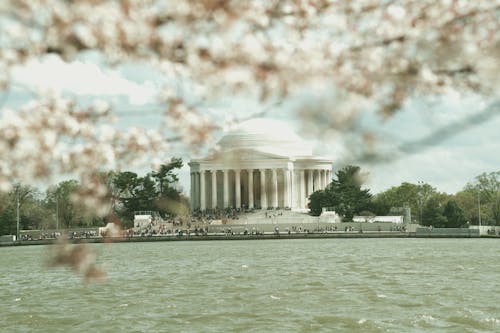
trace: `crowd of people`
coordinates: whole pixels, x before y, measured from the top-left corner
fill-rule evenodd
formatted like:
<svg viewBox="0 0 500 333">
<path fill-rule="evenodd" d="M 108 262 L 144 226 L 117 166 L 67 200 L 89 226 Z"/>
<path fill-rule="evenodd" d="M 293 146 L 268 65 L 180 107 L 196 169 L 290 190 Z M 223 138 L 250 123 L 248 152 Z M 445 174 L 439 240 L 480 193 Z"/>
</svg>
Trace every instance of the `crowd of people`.
<svg viewBox="0 0 500 333">
<path fill-rule="evenodd" d="M 77 231 L 70 231 L 64 234 L 59 231 L 45 232 L 31 233 L 27 233 L 20 235 L 21 240 L 24 241 L 42 240 L 59 239 L 64 235 L 68 237 L 66 238 L 73 239 L 92 238 L 98 236 L 97 231 L 98 230 L 90 229 L 89 230 Z"/>
<path fill-rule="evenodd" d="M 237 224 L 242 214 L 252 212 L 245 209 L 226 208 L 228 209 L 209 209 L 205 211 L 196 210 L 190 216 L 167 216 L 162 218 L 159 214 L 154 214 L 142 221 L 134 223 L 134 228 L 126 230 L 122 230 L 120 235 L 124 237 L 148 237 L 157 236 L 202 235 L 208 235 L 210 225 L 220 225 L 220 227 L 211 228 L 211 234 L 232 235 L 261 235 L 265 232 L 254 227 L 242 229 L 238 228 L 234 232 L 230 225 Z M 281 231 L 288 234 L 295 233 L 315 233 L 319 232 L 326 233 L 338 231 L 338 226 L 335 224 L 325 226 L 313 225 L 311 224 L 309 229 L 309 225 L 303 226 L 292 225 L 285 228 Z M 21 240 L 25 241 L 34 240 L 56 239 L 62 236 L 57 230 L 49 233 L 31 234 L 23 234 Z M 97 230 L 91 229 L 80 231 L 71 231 L 67 233 L 67 238 L 74 239 L 90 238 L 100 236 Z M 283 216 L 283 211 L 264 211 L 264 218 L 275 218 Z M 344 232 L 363 232 L 363 227 L 356 228 L 350 224 L 344 227 Z M 395 231 L 402 232 L 406 231 L 406 226 L 395 226 L 391 225 L 387 231 Z M 280 234 L 279 230 L 277 226 L 273 231 L 268 231 L 269 233 Z M 379 225 L 374 231 L 382 231 Z"/>
<path fill-rule="evenodd" d="M 208 209 L 205 211 L 196 210 L 192 213 L 191 218 L 196 220 L 200 222 L 205 222 L 209 223 L 214 220 L 223 220 L 227 221 L 232 220 L 239 220 L 241 213 L 245 212 L 246 213 L 254 211 L 252 210 L 239 209 L 233 208 L 229 208 L 221 209 L 215 208 L 217 209 Z"/>
</svg>

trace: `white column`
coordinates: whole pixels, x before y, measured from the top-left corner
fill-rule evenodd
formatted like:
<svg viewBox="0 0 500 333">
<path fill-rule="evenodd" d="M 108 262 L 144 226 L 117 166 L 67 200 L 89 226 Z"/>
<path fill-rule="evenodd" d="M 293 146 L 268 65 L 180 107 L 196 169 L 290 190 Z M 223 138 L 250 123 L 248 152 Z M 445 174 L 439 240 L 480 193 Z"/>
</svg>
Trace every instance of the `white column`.
<svg viewBox="0 0 500 333">
<path fill-rule="evenodd" d="M 265 174 L 266 170 L 264 169 L 260 169 L 260 184 L 261 204 L 261 209 L 267 209 L 267 198 L 266 187 Z"/>
<path fill-rule="evenodd" d="M 194 190 L 195 182 L 195 174 L 196 173 L 192 172 L 190 174 L 190 205 L 191 211 L 193 211 L 195 206 L 195 188 Z"/>
<path fill-rule="evenodd" d="M 200 208 L 201 202 L 201 193 L 200 184 L 201 174 L 199 171 L 197 174 L 197 181 L 196 185 L 197 195 L 196 194 L 197 205 L 198 209 L 202 209 Z"/>
<path fill-rule="evenodd" d="M 325 189 L 327 185 L 327 170 L 322 170 L 322 180 L 323 182 L 322 189 Z"/>
<path fill-rule="evenodd" d="M 223 206 L 224 208 L 228 208 L 229 206 L 229 189 L 228 174 L 229 170 L 223 170 Z"/>
<path fill-rule="evenodd" d="M 300 182 L 299 200 L 299 204 L 300 208 L 305 208 L 305 204 L 306 205 L 304 201 L 306 196 L 305 176 L 305 172 L 304 170 L 300 170 Z"/>
<path fill-rule="evenodd" d="M 278 188 L 277 175 L 277 171 L 276 169 L 272 169 L 272 186 L 273 190 L 272 197 L 272 207 L 274 207 L 274 208 L 278 207 Z"/>
<path fill-rule="evenodd" d="M 193 182 L 194 180 L 192 187 L 193 185 L 193 209 L 198 209 L 199 207 L 199 193 L 198 176 L 198 172 L 194 172 L 193 175 Z"/>
<path fill-rule="evenodd" d="M 313 170 L 313 179 L 314 183 L 313 187 L 313 191 L 316 191 L 320 189 L 320 171 L 318 170 Z"/>
<path fill-rule="evenodd" d="M 332 179 L 332 177 L 331 170 L 327 170 L 327 176 L 326 174 L 327 180 L 326 186 L 327 184 L 327 186 L 331 183 Z"/>
<path fill-rule="evenodd" d="M 309 197 L 313 192 L 313 170 L 308 170 L 308 177 L 307 188 L 307 192 L 306 197 Z"/>
<path fill-rule="evenodd" d="M 247 169 L 248 175 L 248 207 L 249 209 L 253 209 L 254 207 L 254 198 L 253 179 L 253 169 L 249 169 L 248 171 Z"/>
<path fill-rule="evenodd" d="M 201 211 L 205 211 L 206 209 L 206 198 L 205 179 L 205 170 L 201 170 L 203 171 L 200 171 L 200 209 Z"/>
<path fill-rule="evenodd" d="M 211 181 L 212 179 L 212 207 L 210 208 L 215 209 L 217 206 L 217 183 L 216 178 L 217 170 L 211 170 L 212 176 Z"/>
<path fill-rule="evenodd" d="M 285 168 L 283 172 L 284 174 L 284 206 L 287 207 L 291 208 L 291 197 L 290 174 L 290 170 L 286 169 Z"/>
<path fill-rule="evenodd" d="M 236 208 L 241 208 L 241 186 L 240 181 L 241 183 L 240 176 L 240 170 L 234 170 L 235 174 L 235 186 Z"/>
</svg>

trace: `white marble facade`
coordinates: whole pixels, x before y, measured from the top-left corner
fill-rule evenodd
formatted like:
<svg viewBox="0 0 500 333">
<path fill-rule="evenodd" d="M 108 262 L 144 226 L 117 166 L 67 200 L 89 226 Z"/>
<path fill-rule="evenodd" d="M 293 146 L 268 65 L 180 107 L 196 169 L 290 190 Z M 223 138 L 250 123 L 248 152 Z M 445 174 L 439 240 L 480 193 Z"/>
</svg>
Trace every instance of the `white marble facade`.
<svg viewBox="0 0 500 333">
<path fill-rule="evenodd" d="M 218 149 L 204 158 L 192 160 L 189 164 L 191 172 L 191 209 L 198 210 L 233 208 L 263 209 L 274 208 L 306 209 L 309 195 L 315 191 L 325 188 L 330 182 L 332 176 L 331 171 L 332 163 L 329 159 L 313 156 L 311 146 L 304 142 L 282 122 L 263 119 L 253 119 L 228 132 L 218 143 Z"/>
</svg>

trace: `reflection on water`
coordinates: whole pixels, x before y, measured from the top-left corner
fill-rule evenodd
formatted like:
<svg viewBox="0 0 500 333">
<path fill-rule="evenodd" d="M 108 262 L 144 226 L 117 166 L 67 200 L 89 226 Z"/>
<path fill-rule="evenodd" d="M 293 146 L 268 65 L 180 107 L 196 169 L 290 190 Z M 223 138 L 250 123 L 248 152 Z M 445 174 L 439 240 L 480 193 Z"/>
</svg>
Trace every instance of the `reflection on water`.
<svg viewBox="0 0 500 333">
<path fill-rule="evenodd" d="M 43 266 L 48 247 L 38 246 L 0 248 L 1 276 L 0 326 L 4 332 L 29 332 L 36 330 L 55 332 L 86 332 L 90 330 L 101 332 L 159 332 L 163 331 L 190 332 L 431 332 L 500 331 L 500 313 L 496 295 L 500 287 L 500 268 L 497 264 L 500 245 L 496 240 L 476 239 L 324 239 L 320 240 L 271 240 L 100 244 L 91 245 L 98 254 L 98 261 L 110 275 L 105 282 L 83 285 L 79 276 L 64 268 L 48 270 Z"/>
</svg>

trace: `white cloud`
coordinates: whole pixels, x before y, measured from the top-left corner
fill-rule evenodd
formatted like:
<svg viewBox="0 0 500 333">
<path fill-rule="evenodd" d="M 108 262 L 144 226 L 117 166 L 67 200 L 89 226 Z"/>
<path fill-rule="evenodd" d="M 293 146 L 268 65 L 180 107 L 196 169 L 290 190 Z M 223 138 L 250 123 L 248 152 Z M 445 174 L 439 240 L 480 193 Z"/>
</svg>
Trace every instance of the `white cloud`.
<svg viewBox="0 0 500 333">
<path fill-rule="evenodd" d="M 135 105 L 140 105 L 150 103 L 154 103 L 157 92 L 157 89 L 151 81 L 141 84 L 129 80 L 122 75 L 118 70 L 104 69 L 94 63 L 83 61 L 76 61 L 69 63 L 65 62 L 59 57 L 55 55 L 50 55 L 40 59 L 31 60 L 25 64 L 14 67 L 12 74 L 14 83 L 19 86 L 36 92 L 43 91 L 41 92 L 49 91 L 59 93 L 67 93 L 77 95 L 95 96 L 100 98 L 121 95 L 127 96 L 129 103 Z"/>
</svg>

